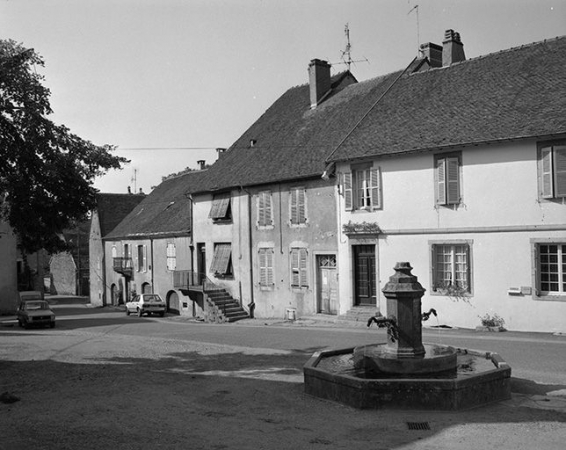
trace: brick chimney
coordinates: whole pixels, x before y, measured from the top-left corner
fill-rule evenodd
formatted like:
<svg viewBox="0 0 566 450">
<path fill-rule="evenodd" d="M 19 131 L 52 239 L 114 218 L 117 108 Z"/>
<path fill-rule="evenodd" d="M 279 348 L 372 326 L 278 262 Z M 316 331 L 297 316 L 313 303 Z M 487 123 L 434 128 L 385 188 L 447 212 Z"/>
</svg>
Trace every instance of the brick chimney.
<svg viewBox="0 0 566 450">
<path fill-rule="evenodd" d="M 205 160 L 199 160 L 198 159 L 197 164 L 199 164 L 200 168 L 200 170 L 204 170 L 205 168 Z"/>
<path fill-rule="evenodd" d="M 454 63 L 460 62 L 466 60 L 465 56 L 462 42 L 461 42 L 459 33 L 455 32 L 451 29 L 445 31 L 445 35 L 443 43 L 442 62 L 442 66 L 448 66 Z"/>
<path fill-rule="evenodd" d="M 309 75 L 310 95 L 311 109 L 317 108 L 317 106 L 330 90 L 331 86 L 330 65 L 327 61 L 323 61 L 318 59 L 312 59 L 308 68 Z"/>
<path fill-rule="evenodd" d="M 436 44 L 430 42 L 420 45 L 420 50 L 423 56 L 427 58 L 429 62 L 431 67 L 442 67 L 443 63 L 443 48 Z"/>
</svg>

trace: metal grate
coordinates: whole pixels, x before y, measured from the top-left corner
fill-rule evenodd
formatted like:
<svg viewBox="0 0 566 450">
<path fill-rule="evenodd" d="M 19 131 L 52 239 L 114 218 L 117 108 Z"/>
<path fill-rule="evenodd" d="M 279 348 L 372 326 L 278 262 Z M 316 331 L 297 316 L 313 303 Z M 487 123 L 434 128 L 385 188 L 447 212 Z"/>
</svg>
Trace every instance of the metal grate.
<svg viewBox="0 0 566 450">
<path fill-rule="evenodd" d="M 408 428 L 410 430 L 431 430 L 430 426 L 428 422 L 407 422 Z"/>
</svg>

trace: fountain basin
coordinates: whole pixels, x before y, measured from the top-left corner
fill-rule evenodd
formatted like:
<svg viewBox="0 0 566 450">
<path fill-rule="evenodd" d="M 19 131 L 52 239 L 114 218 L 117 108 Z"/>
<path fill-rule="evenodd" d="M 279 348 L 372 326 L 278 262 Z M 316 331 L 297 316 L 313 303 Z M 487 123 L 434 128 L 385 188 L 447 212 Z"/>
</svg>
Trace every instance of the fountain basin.
<svg viewBox="0 0 566 450">
<path fill-rule="evenodd" d="M 384 377 L 372 378 L 374 374 L 367 375 L 354 368 L 354 348 L 341 349 L 316 352 L 303 367 L 306 394 L 363 409 L 410 409 L 433 410 L 462 410 L 510 398 L 510 383 L 511 369 L 503 359 L 496 353 L 467 349 L 455 349 L 456 357 L 471 356 L 483 360 L 488 365 L 476 371 L 443 376 L 422 375 L 418 378 L 401 375 L 384 374 Z M 345 367 L 333 369 L 332 362 L 336 358 L 347 362 Z"/>
</svg>

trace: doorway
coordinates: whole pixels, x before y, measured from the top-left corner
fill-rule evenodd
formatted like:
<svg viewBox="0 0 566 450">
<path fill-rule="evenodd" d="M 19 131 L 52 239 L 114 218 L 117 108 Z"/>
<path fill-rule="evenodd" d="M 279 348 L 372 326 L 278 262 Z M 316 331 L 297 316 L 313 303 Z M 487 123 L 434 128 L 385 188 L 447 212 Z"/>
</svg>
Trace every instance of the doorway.
<svg viewBox="0 0 566 450">
<path fill-rule="evenodd" d="M 353 245 L 354 286 L 355 298 L 354 304 L 357 306 L 374 306 L 377 304 L 376 299 L 376 286 L 375 245 Z"/>
<path fill-rule="evenodd" d="M 336 264 L 336 255 L 317 255 L 316 259 L 317 269 L 317 313 L 336 315 L 338 311 L 337 303 L 338 293 L 338 286 Z"/>
<path fill-rule="evenodd" d="M 196 281 L 198 285 L 203 285 L 206 278 L 206 243 L 197 243 L 197 277 Z"/>
</svg>

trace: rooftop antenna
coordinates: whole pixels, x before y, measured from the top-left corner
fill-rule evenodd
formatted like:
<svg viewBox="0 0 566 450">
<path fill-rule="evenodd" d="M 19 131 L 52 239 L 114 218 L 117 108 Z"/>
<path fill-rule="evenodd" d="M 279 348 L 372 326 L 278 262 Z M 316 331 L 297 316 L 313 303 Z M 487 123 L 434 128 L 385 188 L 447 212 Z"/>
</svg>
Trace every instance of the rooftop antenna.
<svg viewBox="0 0 566 450">
<path fill-rule="evenodd" d="M 346 45 L 345 50 L 341 52 L 341 56 L 342 62 L 337 64 L 345 64 L 350 72 L 351 65 L 357 62 L 369 62 L 367 58 L 365 58 L 362 60 L 352 60 L 351 55 L 351 51 L 352 45 L 351 47 L 350 38 L 349 25 L 350 24 L 346 23 L 344 31 L 346 38 Z"/>
<path fill-rule="evenodd" d="M 133 174 L 131 178 L 131 182 L 133 183 L 133 188 L 134 186 L 133 192 L 135 193 L 137 192 L 137 188 L 136 184 L 137 180 L 137 170 L 135 167 L 133 170 Z"/>
<path fill-rule="evenodd" d="M 407 15 L 409 15 L 414 11 L 416 12 L 416 16 L 417 34 L 417 56 L 420 56 L 420 32 L 419 11 L 419 5 L 417 4 L 409 11 Z"/>
</svg>

